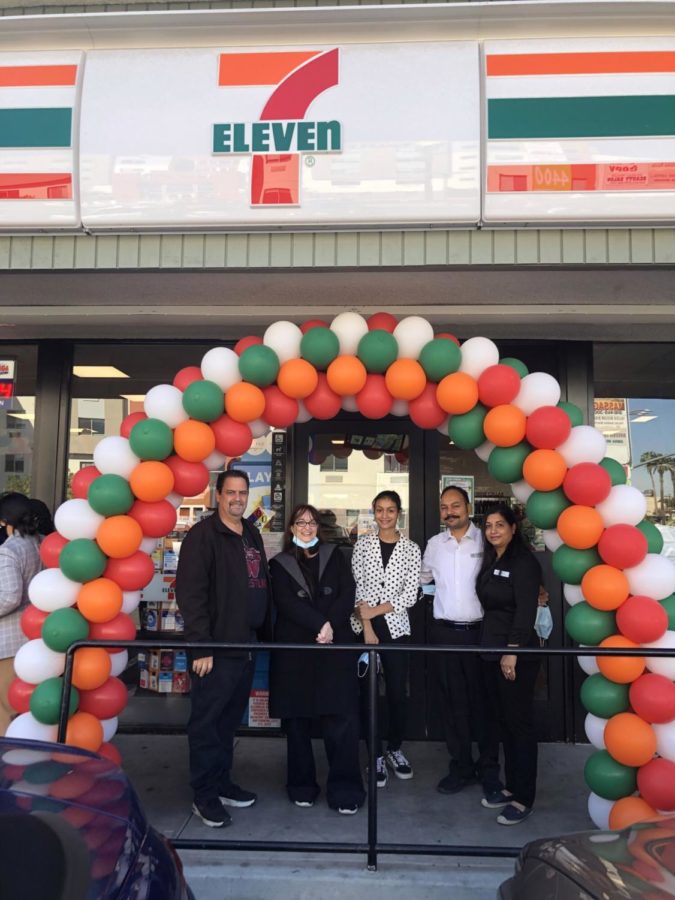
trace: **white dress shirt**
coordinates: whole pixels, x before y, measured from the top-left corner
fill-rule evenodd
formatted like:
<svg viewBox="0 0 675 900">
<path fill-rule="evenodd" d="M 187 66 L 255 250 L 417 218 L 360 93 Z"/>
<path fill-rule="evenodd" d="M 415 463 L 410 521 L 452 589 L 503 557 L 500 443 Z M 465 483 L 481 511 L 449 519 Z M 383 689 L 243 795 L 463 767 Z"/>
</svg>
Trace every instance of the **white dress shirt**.
<svg viewBox="0 0 675 900">
<path fill-rule="evenodd" d="M 483 617 L 483 610 L 476 593 L 476 577 L 482 561 L 483 541 L 481 531 L 471 522 L 467 531 L 458 542 L 449 530 L 436 535 L 429 540 L 423 558 L 420 579 L 422 585 L 434 580 L 436 587 L 433 606 L 434 619 L 442 619 L 458 622 L 471 622 L 480 621 Z"/>
</svg>

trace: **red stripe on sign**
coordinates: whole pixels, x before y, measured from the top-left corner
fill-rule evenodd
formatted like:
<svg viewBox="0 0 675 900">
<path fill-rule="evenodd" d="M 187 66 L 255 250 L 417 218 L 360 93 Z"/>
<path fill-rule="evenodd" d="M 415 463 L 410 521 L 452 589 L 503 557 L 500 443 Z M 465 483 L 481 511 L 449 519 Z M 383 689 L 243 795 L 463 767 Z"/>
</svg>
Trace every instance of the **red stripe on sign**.
<svg viewBox="0 0 675 900">
<path fill-rule="evenodd" d="M 16 199 L 27 200 L 55 200 L 72 199 L 72 173 L 0 173 L 0 200 Z"/>
<path fill-rule="evenodd" d="M 75 86 L 77 74 L 77 65 L 39 65 L 37 66 L 0 66 L 0 87 L 66 86 Z"/>
<path fill-rule="evenodd" d="M 489 55 L 486 59 L 486 71 L 488 76 L 508 76 L 596 74 L 645 73 L 675 72 L 675 51 L 627 51 L 623 52 L 512 54 Z"/>
</svg>

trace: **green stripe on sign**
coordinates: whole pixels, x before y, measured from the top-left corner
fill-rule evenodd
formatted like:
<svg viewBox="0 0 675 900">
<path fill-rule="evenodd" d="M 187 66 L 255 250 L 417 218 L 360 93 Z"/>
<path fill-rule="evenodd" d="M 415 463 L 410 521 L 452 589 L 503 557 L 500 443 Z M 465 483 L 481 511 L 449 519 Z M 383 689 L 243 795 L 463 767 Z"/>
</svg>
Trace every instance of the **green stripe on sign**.
<svg viewBox="0 0 675 900">
<path fill-rule="evenodd" d="M 0 147 L 7 148 L 52 147 L 71 147 L 72 108 L 18 108 L 16 109 L 0 109 Z"/>
<path fill-rule="evenodd" d="M 488 99 L 488 139 L 513 139 L 646 136 L 675 135 L 675 96 L 621 96 L 499 99 Z"/>
</svg>

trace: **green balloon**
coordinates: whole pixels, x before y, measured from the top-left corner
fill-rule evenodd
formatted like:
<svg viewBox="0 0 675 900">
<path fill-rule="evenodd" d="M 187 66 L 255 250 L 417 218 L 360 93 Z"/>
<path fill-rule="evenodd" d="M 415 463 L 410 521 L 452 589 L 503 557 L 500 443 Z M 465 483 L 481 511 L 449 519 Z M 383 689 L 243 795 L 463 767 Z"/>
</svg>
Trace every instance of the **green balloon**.
<svg viewBox="0 0 675 900">
<path fill-rule="evenodd" d="M 526 516 L 532 524 L 541 529 L 554 529 L 560 514 L 571 504 L 561 488 L 551 491 L 535 491 L 531 494 L 526 503 Z"/>
<path fill-rule="evenodd" d="M 599 463 L 610 475 L 612 486 L 625 484 L 627 480 L 626 474 L 622 465 L 615 460 L 609 457 L 605 457 Z"/>
<path fill-rule="evenodd" d="M 553 554 L 552 563 L 554 571 L 563 582 L 577 585 L 581 584 L 582 579 L 586 572 L 594 566 L 602 564 L 602 560 L 595 548 L 579 550 L 563 544 Z"/>
<path fill-rule="evenodd" d="M 64 681 L 62 677 L 53 677 L 47 679 L 36 686 L 30 698 L 30 711 L 36 720 L 43 724 L 52 725 L 58 723 L 60 710 L 62 690 Z M 73 714 L 77 709 L 79 702 L 79 694 L 76 688 L 72 688 L 70 696 L 69 715 Z"/>
<path fill-rule="evenodd" d="M 469 450 L 476 448 L 486 441 L 483 427 L 483 423 L 488 411 L 482 404 L 478 403 L 472 410 L 464 414 L 451 417 L 448 430 L 449 436 L 456 446 L 462 449 Z"/>
<path fill-rule="evenodd" d="M 23 777 L 26 782 L 33 784 L 46 784 L 56 780 L 72 770 L 72 766 L 65 763 L 61 763 L 51 760 L 44 761 L 35 763 L 27 767 Z"/>
<path fill-rule="evenodd" d="M 366 368 L 369 374 L 383 374 L 398 357 L 398 343 L 392 334 L 382 329 L 375 329 L 367 333 L 360 339 L 357 350 L 357 355 Z"/>
<path fill-rule="evenodd" d="M 610 681 L 599 672 L 588 677 L 581 686 L 580 698 L 583 705 L 588 712 L 596 716 L 607 719 L 629 709 L 629 686 L 625 684 L 620 684 Z"/>
<path fill-rule="evenodd" d="M 668 630 L 675 630 L 675 593 L 660 601 L 660 602 L 667 612 L 669 621 L 668 626 Z"/>
<path fill-rule="evenodd" d="M 325 370 L 328 366 L 339 354 L 339 338 L 330 328 L 320 326 L 311 329 L 302 336 L 300 347 L 300 353 L 302 357 L 313 365 L 319 370 Z"/>
<path fill-rule="evenodd" d="M 565 411 L 570 419 L 572 426 L 575 427 L 583 424 L 584 417 L 581 408 L 574 404 L 566 401 L 561 401 L 556 405 Z"/>
<path fill-rule="evenodd" d="M 423 347 L 418 359 L 430 381 L 437 383 L 449 374 L 456 372 L 461 364 L 461 352 L 459 346 L 453 341 L 447 338 L 437 338 L 430 341 Z M 474 449 L 468 447 L 464 449 Z"/>
<path fill-rule="evenodd" d="M 99 514 L 107 517 L 126 514 L 134 503 L 135 499 L 127 480 L 117 474 L 105 474 L 96 478 L 89 487 L 87 497 L 90 506 Z"/>
<path fill-rule="evenodd" d="M 188 385 L 184 390 L 182 399 L 183 407 L 191 418 L 203 422 L 211 422 L 221 417 L 224 411 L 224 394 L 221 388 L 213 382 L 208 380 L 198 380 Z"/>
<path fill-rule="evenodd" d="M 84 582 L 98 578 L 102 575 L 107 563 L 107 557 L 100 549 L 95 541 L 83 538 L 79 538 L 68 542 L 60 552 L 59 561 L 59 566 L 64 575 L 73 581 Z"/>
<path fill-rule="evenodd" d="M 279 358 L 273 349 L 264 344 L 250 346 L 242 353 L 239 359 L 239 370 L 244 380 L 261 388 L 269 386 L 275 382 L 280 366 Z"/>
<path fill-rule="evenodd" d="M 173 452 L 173 434 L 171 428 L 161 420 L 150 418 L 137 422 L 131 430 L 129 440 L 132 451 L 142 460 L 163 460 Z"/>
<path fill-rule="evenodd" d="M 492 477 L 499 481 L 506 483 L 513 483 L 521 480 L 523 476 L 523 465 L 532 448 L 526 441 L 511 447 L 495 447 L 490 454 L 488 461 L 488 470 Z"/>
<path fill-rule="evenodd" d="M 89 625 L 86 619 L 76 610 L 72 608 L 63 608 L 49 614 L 43 623 L 41 634 L 42 639 L 49 649 L 61 653 L 65 652 L 72 643 L 81 640 L 86 640 L 89 634 Z"/>
<path fill-rule="evenodd" d="M 594 646 L 598 644 L 603 640 L 617 632 L 615 612 L 596 609 L 583 601 L 576 604 L 569 609 L 565 617 L 565 628 L 570 637 L 578 643 Z"/>
<path fill-rule="evenodd" d="M 516 371 L 522 379 L 529 374 L 529 369 L 522 361 L 516 358 L 507 357 L 499 360 L 500 365 L 506 365 L 516 370 Z"/>
<path fill-rule="evenodd" d="M 614 760 L 606 749 L 593 753 L 587 760 L 584 771 L 585 780 L 592 791 L 599 796 L 609 800 L 616 800 L 634 793 L 637 786 L 636 776 L 637 768 L 625 766 Z"/>
<path fill-rule="evenodd" d="M 663 535 L 654 523 L 644 518 L 636 527 L 643 533 L 647 540 L 648 546 L 648 553 L 660 554 L 664 545 Z"/>
</svg>

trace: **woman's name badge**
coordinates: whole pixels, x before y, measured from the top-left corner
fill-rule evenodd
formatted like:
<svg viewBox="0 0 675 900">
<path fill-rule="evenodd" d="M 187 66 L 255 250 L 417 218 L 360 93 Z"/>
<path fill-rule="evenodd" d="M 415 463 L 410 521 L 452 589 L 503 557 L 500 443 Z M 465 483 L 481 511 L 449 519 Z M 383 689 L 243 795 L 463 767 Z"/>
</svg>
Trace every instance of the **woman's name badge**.
<svg viewBox="0 0 675 900">
<path fill-rule="evenodd" d="M 507 571 L 496 569 L 492 571 L 494 575 L 499 577 L 508 578 L 510 577 L 510 573 Z"/>
</svg>

